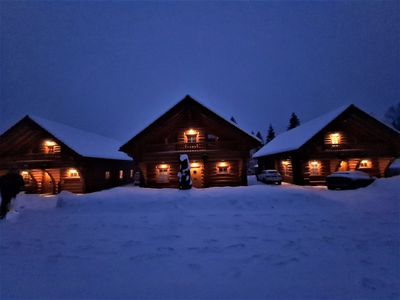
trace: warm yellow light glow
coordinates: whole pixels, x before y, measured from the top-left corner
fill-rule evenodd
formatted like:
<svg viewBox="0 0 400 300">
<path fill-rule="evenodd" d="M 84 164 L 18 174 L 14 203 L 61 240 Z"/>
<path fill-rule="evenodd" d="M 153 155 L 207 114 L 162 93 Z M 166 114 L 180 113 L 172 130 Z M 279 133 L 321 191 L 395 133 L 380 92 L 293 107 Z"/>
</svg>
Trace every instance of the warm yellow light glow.
<svg viewBox="0 0 400 300">
<path fill-rule="evenodd" d="M 54 146 L 57 144 L 55 142 L 50 140 L 47 140 L 44 142 L 45 146 L 51 146 L 49 147 Z"/>
<path fill-rule="evenodd" d="M 228 163 L 226 162 L 220 162 L 219 164 L 218 162 L 218 167 L 227 167 L 228 165 Z"/>
<path fill-rule="evenodd" d="M 371 168 L 372 166 L 372 162 L 369 160 L 361 160 L 359 166 L 359 168 Z"/>
<path fill-rule="evenodd" d="M 197 162 L 193 162 L 190 164 L 191 168 L 196 168 L 200 167 L 200 164 Z"/>
<path fill-rule="evenodd" d="M 190 130 L 186 131 L 186 135 L 197 135 L 198 133 L 198 132 L 192 129 L 188 129 Z"/>
<path fill-rule="evenodd" d="M 77 169 L 71 168 L 69 169 L 68 169 L 67 173 L 68 177 L 77 177 L 75 178 L 79 177 L 79 174 Z"/>
<path fill-rule="evenodd" d="M 334 133 L 330 134 L 330 136 L 331 144 L 336 145 L 340 144 L 341 140 L 341 135 L 338 133 Z"/>
<path fill-rule="evenodd" d="M 167 164 L 162 164 L 158 165 L 158 168 L 161 169 L 168 169 L 169 167 L 169 165 Z"/>
<path fill-rule="evenodd" d="M 319 162 L 317 161 L 311 161 L 311 163 L 310 164 L 314 166 L 318 166 L 319 164 Z"/>
<path fill-rule="evenodd" d="M 288 160 L 284 160 L 280 163 L 283 165 L 289 165 L 289 161 Z"/>
<path fill-rule="evenodd" d="M 22 176 L 26 176 L 30 174 L 26 171 L 23 171 L 19 174 Z"/>
</svg>

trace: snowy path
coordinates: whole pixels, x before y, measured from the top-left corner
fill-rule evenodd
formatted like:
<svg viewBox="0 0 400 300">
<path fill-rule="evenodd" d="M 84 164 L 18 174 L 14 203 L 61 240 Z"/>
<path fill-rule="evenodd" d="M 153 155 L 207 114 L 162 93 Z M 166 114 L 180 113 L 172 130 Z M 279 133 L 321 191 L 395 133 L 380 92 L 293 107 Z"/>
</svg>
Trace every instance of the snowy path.
<svg viewBox="0 0 400 300">
<path fill-rule="evenodd" d="M 53 207 L 57 199 L 34 196 L 21 196 L 17 205 L 26 207 L 16 216 L 0 224 L 1 299 L 141 299 L 146 298 L 167 299 L 187 298 L 254 299 L 400 299 L 399 202 L 398 196 L 400 177 L 378 181 L 368 188 L 355 191 L 330 191 L 285 185 L 280 187 L 263 185 L 234 188 L 216 188 L 186 191 L 145 189 L 125 187 L 87 195 L 76 196 L 65 193 L 58 196 L 61 207 Z"/>
</svg>

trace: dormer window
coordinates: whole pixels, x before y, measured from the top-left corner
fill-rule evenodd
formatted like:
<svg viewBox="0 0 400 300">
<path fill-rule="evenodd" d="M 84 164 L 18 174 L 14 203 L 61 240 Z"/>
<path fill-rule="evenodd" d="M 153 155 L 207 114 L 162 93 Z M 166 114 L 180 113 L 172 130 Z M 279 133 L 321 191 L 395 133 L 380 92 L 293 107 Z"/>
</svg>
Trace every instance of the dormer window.
<svg viewBox="0 0 400 300">
<path fill-rule="evenodd" d="M 185 134 L 186 139 L 186 143 L 197 143 L 198 133 L 198 131 L 191 129 L 190 129 L 186 131 Z"/>
</svg>

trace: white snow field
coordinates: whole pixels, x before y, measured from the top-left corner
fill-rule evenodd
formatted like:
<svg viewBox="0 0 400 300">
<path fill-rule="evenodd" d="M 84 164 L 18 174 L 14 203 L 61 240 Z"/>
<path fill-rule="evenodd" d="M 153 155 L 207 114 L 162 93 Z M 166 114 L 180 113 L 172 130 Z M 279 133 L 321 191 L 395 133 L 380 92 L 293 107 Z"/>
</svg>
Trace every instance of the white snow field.
<svg viewBox="0 0 400 300">
<path fill-rule="evenodd" d="M 1 239 L 0 250 L 0 299 L 250 299 L 400 299 L 400 176 L 392 178 L 376 180 L 370 187 L 352 191 L 329 191 L 324 188 L 300 187 L 286 184 L 279 186 L 256 184 L 247 187 L 196 189 L 182 191 L 171 189 L 147 189 L 128 186 L 91 194 L 75 195 L 64 192 L 54 197 L 19 195 L 14 206 L 19 212 L 10 214 L 7 219 L 0 222 Z"/>
</svg>

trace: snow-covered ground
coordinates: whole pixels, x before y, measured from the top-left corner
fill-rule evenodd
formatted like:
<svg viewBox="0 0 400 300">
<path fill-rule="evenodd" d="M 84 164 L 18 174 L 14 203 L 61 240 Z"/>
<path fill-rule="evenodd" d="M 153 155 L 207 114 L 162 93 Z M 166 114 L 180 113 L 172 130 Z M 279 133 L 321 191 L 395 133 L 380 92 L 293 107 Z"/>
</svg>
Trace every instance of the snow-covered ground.
<svg viewBox="0 0 400 300">
<path fill-rule="evenodd" d="M 0 299 L 211 299 L 400 299 L 400 208 L 400 176 L 378 180 L 367 188 L 351 191 L 329 191 L 324 188 L 301 187 L 289 185 L 278 186 L 255 184 L 247 187 L 196 189 L 181 191 L 170 189 L 145 189 L 128 186 L 86 195 L 75 195 L 64 192 L 57 196 L 48 198 L 31 195 L 20 195 L 15 204 L 20 213 L 13 213 L 0 223 L 1 238 L 0 251 Z"/>
</svg>

